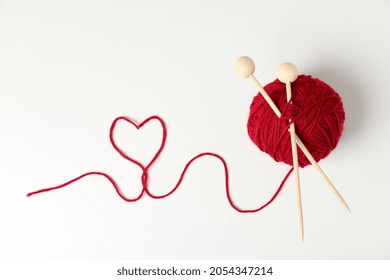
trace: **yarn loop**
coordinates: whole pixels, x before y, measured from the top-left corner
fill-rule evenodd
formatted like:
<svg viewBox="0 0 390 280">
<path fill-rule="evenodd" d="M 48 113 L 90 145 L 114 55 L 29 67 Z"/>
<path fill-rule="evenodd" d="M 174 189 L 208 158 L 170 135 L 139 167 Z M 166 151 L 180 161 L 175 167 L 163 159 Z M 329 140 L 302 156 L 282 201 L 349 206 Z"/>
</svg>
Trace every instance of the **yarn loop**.
<svg viewBox="0 0 390 280">
<path fill-rule="evenodd" d="M 42 189 L 28 193 L 27 197 L 42 193 L 48 192 L 66 187 L 77 181 L 90 176 L 100 176 L 108 180 L 115 190 L 118 195 L 126 202 L 135 202 L 141 199 L 145 194 L 154 199 L 160 199 L 168 197 L 176 191 L 181 184 L 188 169 L 194 161 L 204 157 L 211 157 L 220 161 L 223 167 L 225 178 L 225 188 L 228 201 L 232 208 L 241 213 L 254 213 L 263 209 L 272 203 L 276 198 L 282 189 L 293 169 L 290 169 L 285 176 L 274 194 L 266 203 L 254 209 L 243 209 L 237 206 L 233 201 L 231 197 L 229 183 L 229 174 L 226 161 L 219 155 L 214 153 L 208 152 L 201 153 L 195 156 L 187 162 L 175 186 L 168 193 L 161 195 L 156 195 L 150 192 L 148 185 L 148 174 L 149 169 L 157 159 L 164 148 L 167 136 L 167 129 L 163 120 L 158 116 L 151 116 L 139 124 L 124 116 L 120 116 L 115 119 L 111 125 L 110 132 L 110 141 L 113 147 L 121 156 L 123 158 L 139 167 L 142 171 L 141 179 L 142 187 L 141 191 L 138 196 L 131 198 L 125 196 L 112 176 L 104 172 L 96 171 L 87 172 L 62 184 L 52 187 Z M 162 136 L 161 145 L 151 161 L 146 166 L 123 151 L 122 151 L 116 143 L 114 137 L 114 131 L 116 126 L 119 121 L 125 121 L 139 130 L 146 124 L 151 121 L 156 121 L 160 123 L 163 132 Z"/>
</svg>

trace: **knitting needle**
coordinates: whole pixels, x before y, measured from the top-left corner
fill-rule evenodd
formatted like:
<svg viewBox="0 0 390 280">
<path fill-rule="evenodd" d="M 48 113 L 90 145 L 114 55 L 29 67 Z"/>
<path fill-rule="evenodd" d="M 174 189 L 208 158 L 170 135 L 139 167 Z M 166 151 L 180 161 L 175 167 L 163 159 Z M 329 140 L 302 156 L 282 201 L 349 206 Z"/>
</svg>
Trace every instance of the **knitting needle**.
<svg viewBox="0 0 390 280">
<path fill-rule="evenodd" d="M 295 130 L 295 126 L 294 122 L 292 122 L 289 129 L 290 130 L 290 134 L 292 150 L 293 166 L 294 170 L 296 191 L 297 201 L 298 217 L 300 228 L 301 239 L 303 242 L 304 234 L 304 229 L 303 216 L 301 194 L 300 182 L 299 169 L 298 156 L 296 138 Z M 291 83 L 297 79 L 298 75 L 298 71 L 294 64 L 290 63 L 282 63 L 277 69 L 277 78 L 282 82 L 286 84 L 286 88 L 287 102 L 292 103 L 291 98 L 292 98 L 291 87 Z"/>
<path fill-rule="evenodd" d="M 275 104 L 258 81 L 253 74 L 255 70 L 255 65 L 252 59 L 246 56 L 242 56 L 236 61 L 235 68 L 238 75 L 243 78 L 250 78 L 259 90 L 263 97 L 267 102 L 270 106 L 274 112 L 280 119 L 281 113 Z M 317 171 L 335 195 L 346 209 L 350 212 L 350 209 L 348 205 L 341 195 L 334 186 L 319 165 L 311 154 L 297 135 L 296 136 L 296 141 L 298 145 L 307 158 Z"/>
</svg>

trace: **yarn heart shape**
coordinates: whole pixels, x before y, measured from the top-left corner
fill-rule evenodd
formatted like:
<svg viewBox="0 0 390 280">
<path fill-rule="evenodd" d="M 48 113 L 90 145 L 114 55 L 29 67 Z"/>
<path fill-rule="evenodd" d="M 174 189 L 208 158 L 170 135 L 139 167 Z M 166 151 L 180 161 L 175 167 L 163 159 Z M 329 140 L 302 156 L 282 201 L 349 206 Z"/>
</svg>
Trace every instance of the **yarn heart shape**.
<svg viewBox="0 0 390 280">
<path fill-rule="evenodd" d="M 226 161 L 218 154 L 207 152 L 201 153 L 195 156 L 187 162 L 175 186 L 168 193 L 161 195 L 153 195 L 148 189 L 148 169 L 154 162 L 158 158 L 164 147 L 167 135 L 167 130 L 164 122 L 159 116 L 152 116 L 146 119 L 139 124 L 126 117 L 121 116 L 116 118 L 113 122 L 110 128 L 110 141 L 116 151 L 124 158 L 140 167 L 142 170 L 141 180 L 142 184 L 142 189 L 139 194 L 139 195 L 133 198 L 129 198 L 124 195 L 115 181 L 113 177 L 106 173 L 98 171 L 92 171 L 85 173 L 62 184 L 52 187 L 42 189 L 28 193 L 26 197 L 63 188 L 71 184 L 88 176 L 102 176 L 109 181 L 114 188 L 117 194 L 126 202 L 134 202 L 139 200 L 145 193 L 150 197 L 154 199 L 161 199 L 169 196 L 175 192 L 179 187 L 188 169 L 193 162 L 200 158 L 207 156 L 213 157 L 219 160 L 223 166 L 225 174 L 225 184 L 227 199 L 231 206 L 237 211 L 242 213 L 257 212 L 269 205 L 276 197 L 279 193 L 288 177 L 294 169 L 292 167 L 283 180 L 277 191 L 267 203 L 258 208 L 246 210 L 242 209 L 235 205 L 230 196 L 229 185 L 229 176 Z M 129 124 L 130 124 L 137 130 L 139 130 L 151 121 L 156 121 L 161 125 L 162 133 L 161 143 L 156 153 L 146 166 L 139 161 L 125 153 L 124 150 L 119 147 L 114 138 L 114 131 L 119 121 L 124 121 Z"/>
<path fill-rule="evenodd" d="M 116 151 L 124 158 L 132 162 L 137 165 L 142 169 L 145 174 L 150 166 L 151 166 L 158 157 L 163 149 L 165 144 L 167 132 L 166 134 L 166 127 L 164 121 L 160 117 L 156 116 L 152 116 L 146 119 L 138 124 L 132 120 L 128 118 L 122 116 L 116 118 L 113 122 L 110 129 L 110 139 L 111 143 Z M 124 121 L 130 124 L 138 130 L 138 131 L 147 124 L 152 121 L 158 121 L 162 128 L 162 136 L 161 143 L 157 151 L 154 155 L 152 159 L 146 165 L 141 163 L 140 161 L 130 156 L 122 149 L 118 145 L 115 141 L 114 136 L 114 131 L 119 121 Z"/>
</svg>

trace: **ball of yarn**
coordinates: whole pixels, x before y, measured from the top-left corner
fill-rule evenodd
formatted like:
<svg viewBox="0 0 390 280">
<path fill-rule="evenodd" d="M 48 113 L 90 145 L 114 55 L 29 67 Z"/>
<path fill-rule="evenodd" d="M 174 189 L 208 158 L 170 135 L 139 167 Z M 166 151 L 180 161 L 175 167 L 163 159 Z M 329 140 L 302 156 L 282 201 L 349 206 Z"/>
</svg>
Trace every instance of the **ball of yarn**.
<svg viewBox="0 0 390 280">
<path fill-rule="evenodd" d="M 336 146 L 341 136 L 345 119 L 345 113 L 342 101 L 340 97 L 330 86 L 316 78 L 304 75 L 300 75 L 295 82 L 291 84 L 292 88 L 292 101 L 287 104 L 286 89 L 286 85 L 278 80 L 276 80 L 264 87 L 264 88 L 281 112 L 280 118 L 276 115 L 260 93 L 254 97 L 253 101 L 250 107 L 250 112 L 247 126 L 249 135 L 251 139 L 257 146 L 262 151 L 268 154 L 276 161 L 292 165 L 292 159 L 291 142 L 289 130 L 290 120 L 294 121 L 295 125 L 296 133 L 310 152 L 317 162 L 326 157 Z M 299 166 L 304 167 L 311 164 L 303 153 L 298 147 L 298 152 Z"/>
</svg>

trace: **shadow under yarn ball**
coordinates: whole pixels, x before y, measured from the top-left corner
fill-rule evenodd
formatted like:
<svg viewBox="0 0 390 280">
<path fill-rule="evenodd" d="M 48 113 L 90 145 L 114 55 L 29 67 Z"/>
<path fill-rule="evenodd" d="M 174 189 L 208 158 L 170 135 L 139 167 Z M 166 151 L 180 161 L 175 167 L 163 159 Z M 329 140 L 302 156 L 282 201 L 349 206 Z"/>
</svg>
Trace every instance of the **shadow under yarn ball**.
<svg viewBox="0 0 390 280">
<path fill-rule="evenodd" d="M 340 97 L 330 86 L 318 79 L 303 75 L 299 75 L 297 79 L 291 84 L 292 90 L 292 98 L 291 102 L 287 103 L 286 91 L 286 85 L 278 80 L 276 80 L 264 87 L 264 88 L 281 112 L 281 118 L 276 115 L 261 95 L 260 93 L 255 96 L 250 107 L 249 117 L 247 126 L 249 135 L 252 140 L 260 150 L 268 154 L 277 162 L 283 162 L 292 166 L 292 157 L 290 133 L 288 132 L 290 121 L 294 121 L 297 136 L 300 138 L 317 162 L 326 157 L 336 146 L 342 134 L 345 117 L 345 113 L 342 101 Z M 311 164 L 303 153 L 298 147 L 298 158 L 300 167 L 304 167 Z"/>
</svg>

